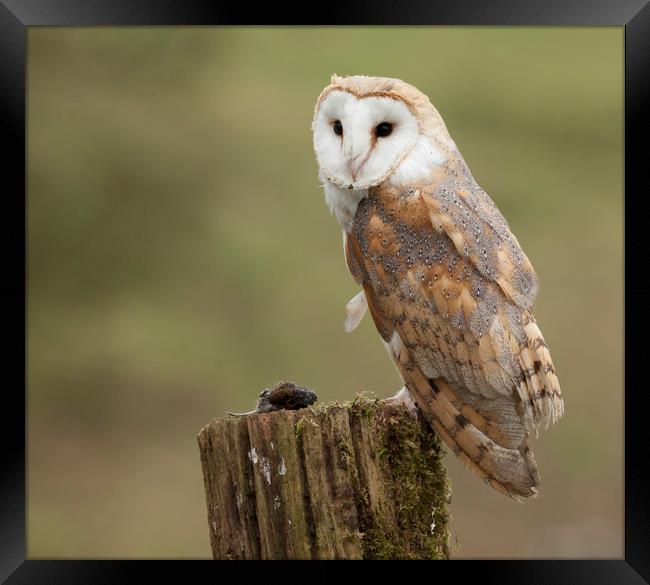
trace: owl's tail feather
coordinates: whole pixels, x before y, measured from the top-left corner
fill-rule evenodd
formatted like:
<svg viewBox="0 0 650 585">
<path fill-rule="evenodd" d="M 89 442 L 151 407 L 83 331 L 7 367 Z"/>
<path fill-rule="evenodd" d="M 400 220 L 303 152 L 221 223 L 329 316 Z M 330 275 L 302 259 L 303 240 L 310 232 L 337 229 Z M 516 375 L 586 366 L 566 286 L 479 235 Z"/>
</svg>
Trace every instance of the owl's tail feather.
<svg viewBox="0 0 650 585">
<path fill-rule="evenodd" d="M 497 491 L 516 499 L 536 496 L 539 477 L 534 457 L 525 440 L 518 448 L 507 448 L 501 445 L 500 431 L 486 419 L 469 406 L 460 407 L 460 402 L 455 399 L 452 388 L 442 379 L 430 380 L 425 376 L 410 355 L 408 349 L 402 347 L 398 360 L 398 366 L 409 392 L 425 418 L 463 463 Z"/>
</svg>

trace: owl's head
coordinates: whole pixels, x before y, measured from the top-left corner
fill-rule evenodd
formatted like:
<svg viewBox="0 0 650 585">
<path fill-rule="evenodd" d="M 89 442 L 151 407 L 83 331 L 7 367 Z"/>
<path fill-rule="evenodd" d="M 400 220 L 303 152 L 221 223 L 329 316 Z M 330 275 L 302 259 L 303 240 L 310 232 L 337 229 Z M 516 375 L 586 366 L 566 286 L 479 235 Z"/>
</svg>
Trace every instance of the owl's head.
<svg viewBox="0 0 650 585">
<path fill-rule="evenodd" d="M 393 184 L 402 184 L 424 178 L 445 160 L 457 148 L 449 136 L 442 118 L 426 96 L 414 87 L 398 79 L 360 76 L 340 77 L 333 75 L 329 84 L 318 97 L 312 126 L 315 152 L 322 177 L 344 189 L 364 190 L 390 179 Z"/>
</svg>

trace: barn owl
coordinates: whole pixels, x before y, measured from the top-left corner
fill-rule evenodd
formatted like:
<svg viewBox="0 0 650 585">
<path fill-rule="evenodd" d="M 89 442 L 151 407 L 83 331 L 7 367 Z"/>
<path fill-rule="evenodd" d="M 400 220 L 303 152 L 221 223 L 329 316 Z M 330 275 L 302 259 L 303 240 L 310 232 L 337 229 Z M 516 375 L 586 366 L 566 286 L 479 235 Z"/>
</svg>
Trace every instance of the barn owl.
<svg viewBox="0 0 650 585">
<path fill-rule="evenodd" d="M 561 418 L 564 408 L 560 387 L 548 348 L 531 310 L 539 286 L 534 269 L 491 198 L 477 184 L 434 105 L 416 87 L 397 79 L 364 76 L 334 77 L 318 98 L 312 124 L 314 148 L 327 203 L 341 225 L 346 265 L 361 290 L 347 305 L 346 330 L 356 328 L 367 309 L 405 385 L 393 401 L 416 406 L 452 451 L 488 484 L 500 492 L 518 499 L 537 495 L 539 476 L 534 456 L 528 444 L 531 434 Z"/>
</svg>

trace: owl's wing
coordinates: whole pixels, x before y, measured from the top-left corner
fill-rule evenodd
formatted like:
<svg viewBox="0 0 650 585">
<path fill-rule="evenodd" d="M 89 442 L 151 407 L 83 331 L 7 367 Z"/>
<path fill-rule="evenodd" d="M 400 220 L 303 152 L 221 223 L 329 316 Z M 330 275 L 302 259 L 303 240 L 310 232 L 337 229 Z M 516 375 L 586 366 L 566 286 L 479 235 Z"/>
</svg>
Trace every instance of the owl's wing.
<svg viewBox="0 0 650 585">
<path fill-rule="evenodd" d="M 466 182 L 461 185 L 454 181 L 446 182 L 423 189 L 421 195 L 433 228 L 450 239 L 459 256 L 469 262 L 483 278 L 496 283 L 506 297 L 521 309 L 530 309 L 537 293 L 538 287 L 537 277 L 531 264 L 509 227 L 507 222 L 487 193 L 480 188 L 470 177 L 466 177 Z"/>
<path fill-rule="evenodd" d="M 364 290 L 368 308 L 383 339 L 388 343 L 407 386 L 430 422 L 458 455 L 494 487 L 512 495 L 533 496 L 538 479 L 534 458 L 526 443 L 529 430 L 557 419 L 563 413 L 560 392 L 548 350 L 530 311 L 536 290 L 536 279 L 531 266 L 495 205 L 474 193 L 451 191 L 444 184 L 400 193 L 389 188 L 374 190 L 359 205 L 352 230 L 346 241 L 346 256 L 350 270 Z"/>
</svg>

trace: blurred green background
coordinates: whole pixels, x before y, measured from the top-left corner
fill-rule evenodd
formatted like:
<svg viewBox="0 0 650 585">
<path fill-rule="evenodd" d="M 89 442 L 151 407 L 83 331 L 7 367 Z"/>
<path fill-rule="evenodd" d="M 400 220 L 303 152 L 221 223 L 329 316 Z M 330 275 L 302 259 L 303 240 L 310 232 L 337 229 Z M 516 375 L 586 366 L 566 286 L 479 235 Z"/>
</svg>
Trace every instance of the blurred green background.
<svg viewBox="0 0 650 585">
<path fill-rule="evenodd" d="M 540 498 L 521 505 L 489 490 L 450 455 L 446 461 L 453 484 L 452 518 L 457 557 L 623 557 L 623 124 L 623 28 L 416 28 L 29 28 L 28 42 L 28 557 L 210 557 L 209 534 L 196 434 L 213 416 L 253 408 L 258 391 L 285 377 L 314 388 L 323 402 L 348 399 L 365 390 L 386 398 L 398 389 L 398 378 L 369 317 L 351 336 L 343 332 L 344 304 L 358 291 L 344 264 L 339 227 L 324 204 L 312 148 L 310 126 L 315 100 L 332 73 L 400 77 L 431 96 L 476 178 L 500 207 L 540 276 L 541 286 L 535 313 L 551 349 L 565 396 L 566 417 L 534 443 L 543 483 Z"/>
</svg>

